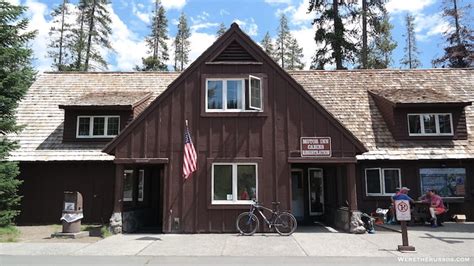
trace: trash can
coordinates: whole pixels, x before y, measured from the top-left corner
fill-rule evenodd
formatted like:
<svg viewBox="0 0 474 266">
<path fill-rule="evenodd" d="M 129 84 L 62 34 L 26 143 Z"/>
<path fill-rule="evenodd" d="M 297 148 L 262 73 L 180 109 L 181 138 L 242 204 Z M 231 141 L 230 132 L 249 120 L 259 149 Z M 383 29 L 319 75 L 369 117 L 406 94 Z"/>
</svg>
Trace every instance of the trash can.
<svg viewBox="0 0 474 266">
<path fill-rule="evenodd" d="M 80 232 L 81 226 L 81 221 L 83 217 L 83 201 L 81 193 L 77 192 L 73 192 L 65 191 L 64 194 L 64 200 L 62 216 L 60 220 L 62 221 L 62 233 L 76 233 Z"/>
</svg>

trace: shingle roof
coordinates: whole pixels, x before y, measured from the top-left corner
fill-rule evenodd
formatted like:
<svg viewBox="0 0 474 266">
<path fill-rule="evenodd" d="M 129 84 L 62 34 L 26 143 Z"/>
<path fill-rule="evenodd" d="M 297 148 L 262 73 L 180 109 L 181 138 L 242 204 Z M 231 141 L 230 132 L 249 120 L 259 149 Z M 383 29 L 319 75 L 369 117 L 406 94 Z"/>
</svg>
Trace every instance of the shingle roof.
<svg viewBox="0 0 474 266">
<path fill-rule="evenodd" d="M 467 124 L 468 140 L 440 141 L 395 141 L 387 127 L 382 116 L 367 90 L 397 90 L 401 93 L 416 90 L 422 91 L 431 90 L 464 102 L 474 101 L 474 69 L 432 69 L 430 70 L 363 70 L 341 71 L 293 71 L 289 74 L 306 89 L 311 96 L 330 112 L 370 150 L 357 158 L 361 160 L 366 159 L 414 160 L 419 159 L 453 159 L 474 158 L 474 108 L 470 106 L 465 107 Z M 180 73 L 136 72 L 134 73 L 45 73 L 39 76 L 28 92 L 27 96 L 21 101 L 17 112 L 18 122 L 27 125 L 20 135 L 13 137 L 20 142 L 21 148 L 11 153 L 10 159 L 20 161 L 71 160 L 110 160 L 114 158 L 100 151 L 105 144 L 62 143 L 64 111 L 57 106 L 70 103 L 75 99 L 90 93 L 125 92 L 152 92 L 149 102 L 161 93 Z"/>
<path fill-rule="evenodd" d="M 67 103 L 62 106 L 126 106 L 132 106 L 138 103 L 142 102 L 146 100 L 150 97 L 152 93 L 145 91 L 141 92 L 133 91 L 108 91 L 106 92 L 95 92 L 89 93 L 82 95 L 68 103 Z"/>
<path fill-rule="evenodd" d="M 427 88 L 422 89 L 416 88 L 408 88 L 400 89 L 370 89 L 369 92 L 370 92 L 384 98 L 389 101 L 395 104 L 400 103 L 428 103 L 432 104 L 445 103 L 462 103 L 462 100 L 457 98 L 435 90 Z"/>
<path fill-rule="evenodd" d="M 468 140 L 424 141 L 395 141 L 386 125 L 382 116 L 374 102 L 373 98 L 369 95 L 368 90 L 384 90 L 406 92 L 433 90 L 443 95 L 465 102 L 474 101 L 474 69 L 430 69 L 426 70 L 364 70 L 342 71 L 298 71 L 290 72 L 291 76 L 305 88 L 311 95 L 340 121 L 368 148 L 369 152 L 357 156 L 358 159 L 382 159 L 399 160 L 436 159 L 451 159 L 474 158 L 474 110 L 472 106 L 465 107 L 467 124 Z"/>
<path fill-rule="evenodd" d="M 113 156 L 100 152 L 105 144 L 83 143 L 62 143 L 64 115 L 64 109 L 58 109 L 58 105 L 69 104 L 80 97 L 90 93 L 127 92 L 135 92 L 139 94 L 146 92 L 153 92 L 151 98 L 158 96 L 180 73 L 139 72 L 135 73 L 42 73 L 30 88 L 25 98 L 21 101 L 17 110 L 17 122 L 26 126 L 21 133 L 13 138 L 19 141 L 21 147 L 10 154 L 10 160 L 23 161 L 52 161 L 75 160 L 113 160 Z"/>
</svg>

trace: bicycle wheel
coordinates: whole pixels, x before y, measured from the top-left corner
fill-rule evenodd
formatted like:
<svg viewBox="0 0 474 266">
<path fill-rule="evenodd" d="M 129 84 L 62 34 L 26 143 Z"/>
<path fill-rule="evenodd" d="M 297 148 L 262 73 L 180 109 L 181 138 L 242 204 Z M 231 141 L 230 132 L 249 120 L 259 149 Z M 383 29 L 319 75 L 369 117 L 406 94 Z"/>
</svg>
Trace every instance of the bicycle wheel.
<svg viewBox="0 0 474 266">
<path fill-rule="evenodd" d="M 282 212 L 284 213 L 279 214 L 275 220 L 275 222 L 274 226 L 276 230 L 280 235 L 287 236 L 291 235 L 296 229 L 297 227 L 297 223 L 296 218 L 291 214 L 286 212 Z"/>
<path fill-rule="evenodd" d="M 254 234 L 258 228 L 259 226 L 259 221 L 256 215 L 252 213 L 248 212 L 244 212 L 239 215 L 236 221 L 237 230 L 243 235 L 249 236 Z"/>
</svg>

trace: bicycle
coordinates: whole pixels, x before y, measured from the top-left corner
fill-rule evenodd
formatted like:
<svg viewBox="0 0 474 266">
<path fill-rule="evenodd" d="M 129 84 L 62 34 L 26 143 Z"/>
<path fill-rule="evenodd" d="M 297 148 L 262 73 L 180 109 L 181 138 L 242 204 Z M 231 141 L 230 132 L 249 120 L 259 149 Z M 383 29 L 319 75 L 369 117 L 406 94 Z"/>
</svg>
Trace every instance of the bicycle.
<svg viewBox="0 0 474 266">
<path fill-rule="evenodd" d="M 236 223 L 237 230 L 243 235 L 249 236 L 255 233 L 259 226 L 259 220 L 257 216 L 254 212 L 257 211 L 262 217 L 269 228 L 274 228 L 280 235 L 285 236 L 289 236 L 296 230 L 297 226 L 297 222 L 295 217 L 291 213 L 287 212 L 280 212 L 278 207 L 281 202 L 272 202 L 273 209 L 268 208 L 263 206 L 258 202 L 254 202 L 251 206 L 249 212 L 244 212 L 240 214 L 237 218 Z M 261 210 L 265 210 L 270 212 L 272 216 L 268 219 Z"/>
</svg>

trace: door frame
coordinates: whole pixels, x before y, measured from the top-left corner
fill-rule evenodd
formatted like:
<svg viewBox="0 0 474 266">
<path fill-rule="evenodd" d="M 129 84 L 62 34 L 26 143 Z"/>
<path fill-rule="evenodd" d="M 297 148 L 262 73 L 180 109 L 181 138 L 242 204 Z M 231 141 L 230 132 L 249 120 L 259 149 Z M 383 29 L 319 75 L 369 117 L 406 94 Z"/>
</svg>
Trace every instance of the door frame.
<svg viewBox="0 0 474 266">
<path fill-rule="evenodd" d="M 302 202 L 303 206 L 302 211 L 303 211 L 302 215 L 303 220 L 306 219 L 305 210 L 305 198 L 304 200 L 305 194 L 305 188 L 304 179 L 305 181 L 304 172 L 305 172 L 303 168 L 292 168 L 290 169 L 291 185 L 291 193 L 292 191 L 291 200 L 291 209 L 293 214 L 294 214 L 293 203 L 293 187 L 294 185 L 292 176 L 293 172 L 297 172 L 301 174 L 301 180 L 300 180 L 302 188 L 302 194 L 303 198 Z"/>
<path fill-rule="evenodd" d="M 325 211 L 324 192 L 325 194 L 324 187 L 324 172 L 323 168 L 319 167 L 310 167 L 312 168 L 308 168 L 307 177 L 308 177 L 307 181 L 308 181 L 307 185 L 308 189 L 308 211 L 310 216 L 320 216 L 324 215 Z M 311 189 L 310 191 L 311 184 L 311 180 L 310 182 L 311 177 L 310 172 L 313 170 L 320 170 L 322 175 L 321 176 L 321 192 L 320 198 L 322 198 L 322 212 L 311 212 Z"/>
</svg>

